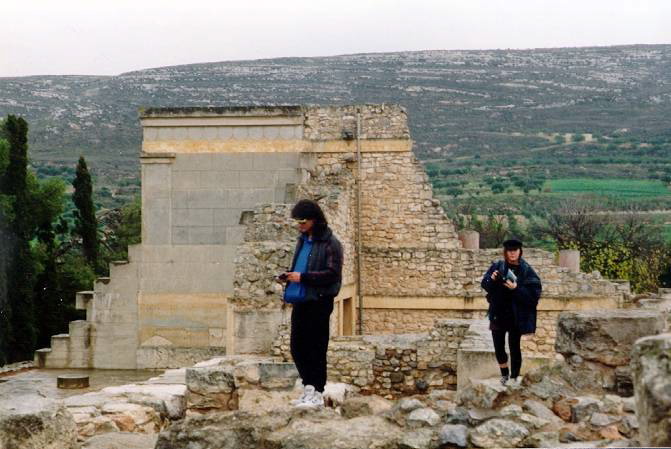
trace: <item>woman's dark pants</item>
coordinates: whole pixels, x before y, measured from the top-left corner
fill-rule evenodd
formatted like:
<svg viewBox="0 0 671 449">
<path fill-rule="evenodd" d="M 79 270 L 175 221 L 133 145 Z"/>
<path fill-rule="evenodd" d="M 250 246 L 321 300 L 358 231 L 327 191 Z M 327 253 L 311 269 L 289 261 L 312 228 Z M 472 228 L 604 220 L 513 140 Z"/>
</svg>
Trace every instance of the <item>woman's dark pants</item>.
<svg viewBox="0 0 671 449">
<path fill-rule="evenodd" d="M 318 392 L 323 392 L 327 376 L 327 361 L 326 357 L 329 339 L 330 316 L 333 310 L 334 303 L 333 298 L 294 304 L 291 317 L 291 329 L 290 344 L 291 354 L 300 376 L 304 385 L 313 385 Z"/>
<path fill-rule="evenodd" d="M 508 332 L 508 342 L 510 353 L 511 378 L 515 378 L 519 375 L 522 362 L 522 358 L 520 346 L 521 339 L 521 335 L 518 331 L 492 330 L 492 334 L 495 352 L 499 366 L 508 362 L 508 356 L 505 349 L 505 336 Z"/>
</svg>

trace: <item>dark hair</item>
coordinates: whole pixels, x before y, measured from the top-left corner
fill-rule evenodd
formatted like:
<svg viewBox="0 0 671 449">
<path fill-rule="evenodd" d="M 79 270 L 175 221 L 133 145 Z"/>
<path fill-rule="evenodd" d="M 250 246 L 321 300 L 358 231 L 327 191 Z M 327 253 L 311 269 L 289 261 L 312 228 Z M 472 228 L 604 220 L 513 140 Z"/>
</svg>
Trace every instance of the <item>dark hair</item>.
<svg viewBox="0 0 671 449">
<path fill-rule="evenodd" d="M 326 218 L 321 208 L 316 201 L 304 199 L 296 203 L 291 212 L 291 217 L 295 219 L 303 219 L 314 220 L 314 232 L 317 234 L 321 233 L 326 230 L 328 223 Z"/>
</svg>

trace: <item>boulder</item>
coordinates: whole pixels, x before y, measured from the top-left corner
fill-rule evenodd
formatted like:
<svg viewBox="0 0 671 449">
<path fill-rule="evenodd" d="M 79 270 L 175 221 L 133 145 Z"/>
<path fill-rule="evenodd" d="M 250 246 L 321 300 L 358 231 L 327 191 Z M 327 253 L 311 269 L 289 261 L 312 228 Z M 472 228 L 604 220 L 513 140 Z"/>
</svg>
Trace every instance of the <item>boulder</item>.
<svg viewBox="0 0 671 449">
<path fill-rule="evenodd" d="M 515 447 L 529 435 L 529 431 L 523 426 L 513 421 L 502 419 L 492 419 L 482 424 L 471 431 L 470 436 L 471 442 L 477 446 L 485 448 Z"/>
<path fill-rule="evenodd" d="M 640 442 L 645 446 L 671 446 L 671 332 L 660 335 L 643 338 L 635 343 L 632 358 L 632 370 L 633 374 L 637 416 L 640 428 L 639 433 Z"/>
<path fill-rule="evenodd" d="M 466 447 L 468 443 L 468 429 L 465 425 L 457 424 L 447 424 L 442 427 L 440 431 L 439 437 L 441 445 L 449 445 L 461 447 Z"/>
<path fill-rule="evenodd" d="M 458 392 L 458 401 L 466 406 L 485 408 L 494 408 L 500 399 L 507 393 L 508 389 L 500 383 L 499 379 L 486 379 L 484 380 L 472 380 L 470 385 Z"/>
<path fill-rule="evenodd" d="M 576 423 L 589 420 L 593 413 L 597 412 L 602 409 L 603 405 L 602 402 L 594 398 L 585 396 L 575 397 L 571 405 L 571 422 Z"/>
<path fill-rule="evenodd" d="M 536 430 L 544 427 L 550 423 L 550 421 L 527 413 L 523 413 L 516 419 L 520 422 L 526 426 L 527 428 Z"/>
<path fill-rule="evenodd" d="M 635 341 L 642 337 L 663 332 L 665 325 L 665 320 L 659 313 L 652 311 L 625 309 L 607 310 L 577 311 L 562 312 L 559 316 L 555 344 L 556 351 L 567 358 L 577 354 L 585 360 L 598 362 L 612 367 L 623 366 L 629 363 L 631 350 Z"/>
<path fill-rule="evenodd" d="M 440 417 L 435 411 L 430 408 L 421 408 L 413 410 L 407 417 L 406 420 L 408 427 L 431 427 L 437 425 L 440 421 Z"/>
<path fill-rule="evenodd" d="M 501 409 L 500 412 L 501 417 L 508 418 L 514 418 L 518 417 L 522 415 L 523 411 L 522 407 L 516 404 L 511 404 Z"/>
<path fill-rule="evenodd" d="M 542 403 L 534 400 L 529 399 L 524 401 L 523 405 L 525 410 L 526 410 L 531 414 L 537 417 L 545 420 L 556 425 L 562 424 L 562 420 L 546 406 Z"/>
<path fill-rule="evenodd" d="M 620 421 L 622 417 L 602 413 L 596 412 L 591 415 L 590 424 L 596 427 L 604 427 L 609 426 Z"/>
<path fill-rule="evenodd" d="M 417 429 L 404 433 L 399 443 L 399 449 L 430 449 L 435 448 L 438 440 L 436 433 L 433 429 L 424 428 L 422 429 Z"/>
<path fill-rule="evenodd" d="M 371 396 L 358 396 L 347 398 L 341 406 L 341 410 L 342 416 L 348 419 L 360 416 L 376 415 L 384 413 L 392 409 L 392 403 L 388 400 L 376 395 Z"/>
<path fill-rule="evenodd" d="M 531 435 L 524 440 L 524 447 L 541 448 L 559 447 L 559 437 L 557 431 L 550 431 L 548 432 L 538 432 Z"/>
<path fill-rule="evenodd" d="M 61 402 L 45 398 L 36 394 L 28 394 L 20 396 L 0 398 L 0 448 L 41 449 L 77 449 L 77 427 L 72 415 Z"/>
</svg>

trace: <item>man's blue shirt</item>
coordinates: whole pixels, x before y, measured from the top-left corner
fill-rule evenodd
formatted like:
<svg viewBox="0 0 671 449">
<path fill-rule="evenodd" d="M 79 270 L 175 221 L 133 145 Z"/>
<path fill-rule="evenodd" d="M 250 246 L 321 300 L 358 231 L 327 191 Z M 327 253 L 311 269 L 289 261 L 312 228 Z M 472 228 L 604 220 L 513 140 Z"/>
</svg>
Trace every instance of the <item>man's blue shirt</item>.
<svg viewBox="0 0 671 449">
<path fill-rule="evenodd" d="M 303 241 L 300 252 L 299 252 L 293 271 L 301 273 L 307 272 L 309 256 L 313 247 L 313 243 L 307 236 L 303 235 L 301 237 Z M 289 282 L 286 288 L 284 296 L 284 300 L 290 303 L 299 302 L 305 299 L 306 292 L 305 291 L 305 286 L 301 283 Z"/>
</svg>

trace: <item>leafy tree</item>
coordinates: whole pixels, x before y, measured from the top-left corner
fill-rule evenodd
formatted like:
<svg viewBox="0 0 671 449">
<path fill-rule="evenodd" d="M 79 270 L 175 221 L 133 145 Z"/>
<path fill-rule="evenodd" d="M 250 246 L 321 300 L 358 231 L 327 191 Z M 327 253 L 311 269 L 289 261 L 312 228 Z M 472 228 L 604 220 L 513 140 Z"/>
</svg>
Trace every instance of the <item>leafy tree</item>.
<svg viewBox="0 0 671 449">
<path fill-rule="evenodd" d="M 95 272 L 98 268 L 99 243 L 98 240 L 98 227 L 92 195 L 92 181 L 84 157 L 80 155 L 76 171 L 76 175 L 73 184 L 75 190 L 73 196 L 73 200 L 77 209 L 76 216 L 76 233 L 81 237 L 84 256 L 88 262 L 94 269 Z"/>
</svg>

